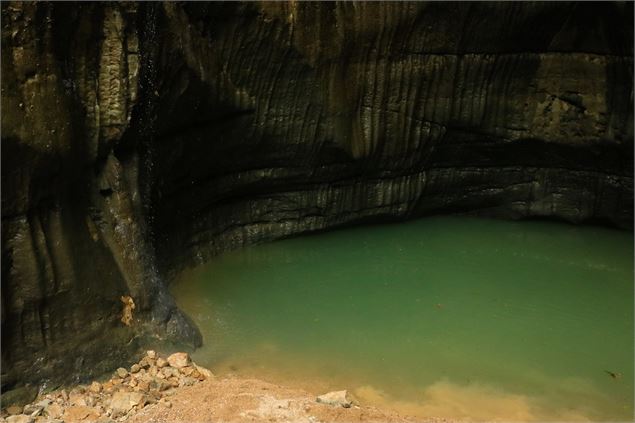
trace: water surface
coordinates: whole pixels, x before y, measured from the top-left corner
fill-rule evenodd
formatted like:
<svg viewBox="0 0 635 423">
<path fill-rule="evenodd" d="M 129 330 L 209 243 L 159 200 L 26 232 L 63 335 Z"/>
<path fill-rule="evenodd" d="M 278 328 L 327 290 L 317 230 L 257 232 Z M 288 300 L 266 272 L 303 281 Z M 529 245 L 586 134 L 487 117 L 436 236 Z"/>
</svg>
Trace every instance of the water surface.
<svg viewBox="0 0 635 423">
<path fill-rule="evenodd" d="M 318 390 L 348 389 L 361 401 L 416 415 L 477 420 L 558 420 L 633 421 L 633 233 L 547 222 L 513 222 L 444 216 L 399 224 L 361 227 L 280 241 L 225 254 L 199 267 L 185 271 L 172 287 L 178 303 L 196 322 L 204 335 L 204 346 L 194 354 L 194 359 L 222 374 L 230 372 Z"/>
</svg>

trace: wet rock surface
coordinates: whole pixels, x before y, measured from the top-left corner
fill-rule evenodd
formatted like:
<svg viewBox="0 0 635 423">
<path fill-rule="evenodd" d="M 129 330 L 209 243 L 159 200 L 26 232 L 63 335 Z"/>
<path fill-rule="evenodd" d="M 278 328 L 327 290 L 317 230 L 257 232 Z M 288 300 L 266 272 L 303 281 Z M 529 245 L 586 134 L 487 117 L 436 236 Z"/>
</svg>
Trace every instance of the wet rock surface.
<svg viewBox="0 0 635 423">
<path fill-rule="evenodd" d="M 352 224 L 404 219 L 433 214 L 456 213 L 513 218 L 552 218 L 633 228 L 633 3 L 452 3 L 436 2 L 300 3 L 95 3 L 87 4 L 2 2 L 2 393 L 11 396 L 24 387 L 85 380 L 115 369 L 150 342 L 174 342 L 193 347 L 201 343 L 200 334 L 167 293 L 167 280 L 184 266 L 245 245 Z"/>
<path fill-rule="evenodd" d="M 8 423 L 27 422 L 49 422 L 53 421 L 76 422 L 84 421 L 111 422 L 126 420 L 149 404 L 159 404 L 163 407 L 172 407 L 169 398 L 176 393 L 178 389 L 187 386 L 192 386 L 202 381 L 213 378 L 212 372 L 191 362 L 188 353 L 176 353 L 170 356 L 179 357 L 179 364 L 187 363 L 179 368 L 172 367 L 154 351 L 148 351 L 139 363 L 133 364 L 129 371 L 123 368 L 118 368 L 110 379 L 103 382 L 94 381 L 89 384 L 76 386 L 69 390 L 63 389 L 44 394 L 31 403 L 24 406 L 9 406 L 2 410 L 2 420 Z M 156 366 L 159 359 L 167 364 L 160 368 Z"/>
</svg>

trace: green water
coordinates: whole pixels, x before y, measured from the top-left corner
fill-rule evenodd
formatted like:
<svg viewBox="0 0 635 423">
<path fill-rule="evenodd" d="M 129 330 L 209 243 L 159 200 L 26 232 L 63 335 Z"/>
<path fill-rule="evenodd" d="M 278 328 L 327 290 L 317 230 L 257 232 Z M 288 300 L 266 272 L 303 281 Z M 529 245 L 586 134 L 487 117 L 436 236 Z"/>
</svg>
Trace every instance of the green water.
<svg viewBox="0 0 635 423">
<path fill-rule="evenodd" d="M 633 233 L 544 222 L 515 222 L 449 217 L 425 219 L 402 224 L 362 227 L 280 241 L 222 255 L 204 265 L 184 272 L 172 287 L 178 303 L 196 322 L 204 335 L 204 346 L 194 354 L 194 359 L 221 373 L 235 373 L 317 390 L 349 389 L 360 401 L 420 416 L 478 420 L 560 420 L 633 421 Z M 606 371 L 622 374 L 613 379 Z"/>
</svg>

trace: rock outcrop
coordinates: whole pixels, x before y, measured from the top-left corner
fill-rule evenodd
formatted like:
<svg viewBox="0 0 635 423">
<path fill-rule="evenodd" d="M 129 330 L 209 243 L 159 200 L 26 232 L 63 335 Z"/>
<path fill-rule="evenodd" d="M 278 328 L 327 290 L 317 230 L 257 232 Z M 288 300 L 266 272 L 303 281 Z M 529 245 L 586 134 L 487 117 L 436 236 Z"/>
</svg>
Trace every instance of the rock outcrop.
<svg viewBox="0 0 635 423">
<path fill-rule="evenodd" d="M 167 293 L 165 280 L 184 264 L 204 260 L 219 252 L 286 236 L 356 223 L 410 218 L 429 214 L 460 213 L 510 218 L 552 218 L 633 228 L 633 3 L 466 3 L 432 2 L 289 3 L 2 3 L 2 390 L 22 383 L 93 375 L 110 369 L 151 338 L 196 345 L 201 338 Z M 126 313 L 122 298 L 132 301 Z"/>
<path fill-rule="evenodd" d="M 2 386 L 3 392 L 23 382 L 68 381 L 100 375 L 138 350 L 146 337 L 199 345 L 201 336 L 176 307 L 158 273 L 147 222 L 143 179 L 147 173 L 138 153 L 151 126 L 144 116 L 134 116 L 134 110 L 150 96 L 142 89 L 141 78 L 149 78 L 140 61 L 139 48 L 148 37 L 138 30 L 139 8 L 135 3 L 91 4 L 2 3 Z"/>
</svg>

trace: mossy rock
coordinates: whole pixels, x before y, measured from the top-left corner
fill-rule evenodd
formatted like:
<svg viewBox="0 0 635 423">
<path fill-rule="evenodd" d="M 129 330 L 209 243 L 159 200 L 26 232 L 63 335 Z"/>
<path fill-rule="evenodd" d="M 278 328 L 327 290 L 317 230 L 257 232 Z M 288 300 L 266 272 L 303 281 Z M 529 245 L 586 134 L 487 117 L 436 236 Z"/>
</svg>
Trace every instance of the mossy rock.
<svg viewBox="0 0 635 423">
<path fill-rule="evenodd" d="M 4 409 L 10 406 L 14 405 L 19 406 L 23 406 L 30 403 L 37 397 L 38 393 L 38 388 L 34 386 L 29 385 L 25 385 L 2 393 L 0 399 L 2 408 Z"/>
</svg>

